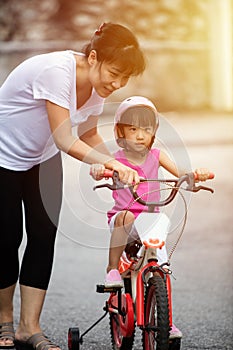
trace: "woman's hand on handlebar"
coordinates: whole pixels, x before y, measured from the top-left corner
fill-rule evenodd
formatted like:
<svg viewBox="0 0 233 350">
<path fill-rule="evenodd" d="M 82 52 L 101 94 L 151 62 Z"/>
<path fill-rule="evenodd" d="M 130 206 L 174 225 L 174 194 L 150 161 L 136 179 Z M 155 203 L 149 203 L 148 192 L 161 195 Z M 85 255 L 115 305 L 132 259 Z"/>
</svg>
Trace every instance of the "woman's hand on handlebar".
<svg viewBox="0 0 233 350">
<path fill-rule="evenodd" d="M 110 159 L 105 165 L 106 168 L 109 169 L 113 170 L 117 172 L 118 172 L 120 181 L 125 184 L 136 184 L 140 182 L 140 178 L 137 172 L 129 167 L 128 167 L 124 165 L 118 161 L 114 159 Z"/>
<path fill-rule="evenodd" d="M 104 174 L 105 168 L 108 169 L 118 172 L 120 181 L 125 184 L 136 184 L 140 182 L 140 178 L 137 172 L 129 167 L 126 166 L 114 159 L 110 159 L 105 165 L 97 164 L 92 164 L 90 173 L 95 180 L 99 180 L 103 178 Z"/>
</svg>

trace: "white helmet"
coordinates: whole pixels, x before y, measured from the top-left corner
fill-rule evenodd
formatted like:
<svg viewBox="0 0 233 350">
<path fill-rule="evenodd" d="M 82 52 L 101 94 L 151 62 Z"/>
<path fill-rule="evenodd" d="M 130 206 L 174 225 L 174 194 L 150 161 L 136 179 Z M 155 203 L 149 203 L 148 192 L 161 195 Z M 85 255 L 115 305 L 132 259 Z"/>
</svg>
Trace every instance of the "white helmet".
<svg viewBox="0 0 233 350">
<path fill-rule="evenodd" d="M 118 144 L 118 145 L 122 147 L 122 143 L 118 134 L 118 130 L 117 125 L 121 121 L 121 117 L 125 111 L 129 109 L 130 108 L 138 106 L 144 106 L 149 108 L 154 112 L 156 129 L 158 129 L 157 128 L 159 124 L 159 115 L 157 110 L 153 103 L 148 99 L 142 96 L 131 96 L 133 97 L 126 98 L 119 106 L 116 111 L 114 119 L 114 132 L 115 138 Z"/>
</svg>

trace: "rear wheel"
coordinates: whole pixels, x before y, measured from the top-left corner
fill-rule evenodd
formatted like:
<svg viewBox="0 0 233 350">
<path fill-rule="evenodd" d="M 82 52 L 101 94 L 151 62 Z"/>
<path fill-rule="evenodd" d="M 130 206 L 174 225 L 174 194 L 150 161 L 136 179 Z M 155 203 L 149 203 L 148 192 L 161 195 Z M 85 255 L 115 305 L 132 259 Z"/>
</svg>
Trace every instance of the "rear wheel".
<svg viewBox="0 0 233 350">
<path fill-rule="evenodd" d="M 121 301 L 122 305 L 122 311 L 124 312 L 124 316 L 114 312 L 110 312 L 110 328 L 112 345 L 112 349 L 115 350 L 119 349 L 120 350 L 131 350 L 133 347 L 135 331 L 134 313 L 133 306 L 131 295 L 127 293 L 122 295 Z M 117 308 L 118 302 L 118 297 L 116 294 L 111 300 L 112 305 L 109 306 Z"/>
<path fill-rule="evenodd" d="M 145 299 L 145 308 L 144 312 L 145 322 L 145 328 L 143 331 L 143 350 L 169 350 L 169 313 L 168 300 L 166 286 L 165 282 L 161 276 L 157 272 L 153 277 L 148 280 L 148 286 L 146 290 Z"/>
</svg>

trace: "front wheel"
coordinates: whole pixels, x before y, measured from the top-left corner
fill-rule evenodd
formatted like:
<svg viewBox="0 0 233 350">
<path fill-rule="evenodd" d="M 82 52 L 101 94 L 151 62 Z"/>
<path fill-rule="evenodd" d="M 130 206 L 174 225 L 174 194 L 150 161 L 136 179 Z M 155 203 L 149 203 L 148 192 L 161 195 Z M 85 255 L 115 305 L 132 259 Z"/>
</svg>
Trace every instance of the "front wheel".
<svg viewBox="0 0 233 350">
<path fill-rule="evenodd" d="M 169 350 L 169 332 L 170 328 L 169 323 L 169 312 L 167 292 L 166 286 L 165 282 L 158 272 L 154 276 L 149 279 L 148 283 L 148 287 L 146 288 L 144 309 L 145 315 L 145 327 L 143 330 L 143 350 Z"/>
</svg>

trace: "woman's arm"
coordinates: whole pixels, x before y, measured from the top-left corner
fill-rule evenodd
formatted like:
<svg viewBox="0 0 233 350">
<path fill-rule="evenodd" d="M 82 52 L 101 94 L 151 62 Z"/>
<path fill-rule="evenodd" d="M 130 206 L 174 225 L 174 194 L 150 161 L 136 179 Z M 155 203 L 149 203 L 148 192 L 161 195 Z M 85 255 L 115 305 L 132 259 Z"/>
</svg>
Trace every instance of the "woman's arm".
<svg viewBox="0 0 233 350">
<path fill-rule="evenodd" d="M 139 182 L 139 177 L 136 171 L 135 171 L 130 168 L 125 166 L 111 157 L 108 153 L 102 153 L 92 148 L 92 144 L 98 144 L 102 140 L 95 131 L 94 133 L 95 128 L 85 132 L 81 137 L 82 139 L 76 137 L 72 134 L 72 130 L 70 118 L 69 110 L 59 106 L 49 101 L 46 101 L 46 105 L 50 126 L 55 144 L 59 149 L 73 157 L 86 163 L 91 164 L 98 163 L 102 164 L 109 169 L 118 171 L 120 179 L 124 182 L 129 183 Z M 91 140 L 91 135 L 95 135 L 94 140 Z M 82 140 L 88 141 L 90 145 Z"/>
<path fill-rule="evenodd" d="M 75 158 L 83 161 L 87 163 L 92 163 L 98 161 L 103 165 L 109 158 L 109 156 L 104 155 L 94 150 L 84 142 L 80 139 L 76 137 L 72 134 L 72 130 L 70 118 L 69 110 L 59 106 L 47 100 L 46 104 L 50 126 L 52 133 L 53 137 L 57 147 L 61 150 Z"/>
<path fill-rule="evenodd" d="M 101 136 L 98 132 L 97 127 L 98 118 L 96 117 L 90 116 L 87 121 L 79 125 L 77 129 L 77 132 L 80 139 L 91 147 L 94 148 L 100 152 L 106 154 L 110 157 L 111 157 L 111 155 L 104 142 Z"/>
</svg>

